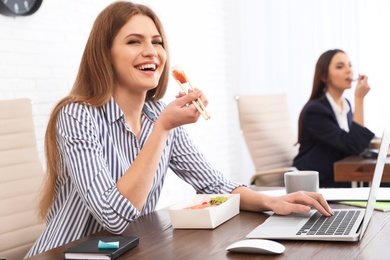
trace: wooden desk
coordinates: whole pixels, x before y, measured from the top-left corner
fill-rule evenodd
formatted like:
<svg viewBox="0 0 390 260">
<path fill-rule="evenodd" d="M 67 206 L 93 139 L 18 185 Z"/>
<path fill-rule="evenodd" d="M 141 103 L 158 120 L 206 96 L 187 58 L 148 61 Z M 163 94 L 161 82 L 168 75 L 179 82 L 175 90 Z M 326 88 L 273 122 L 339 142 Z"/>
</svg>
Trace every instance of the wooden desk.
<svg viewBox="0 0 390 260">
<path fill-rule="evenodd" d="M 144 216 L 133 222 L 124 234 L 128 236 L 137 236 L 141 239 L 139 245 L 118 258 L 121 259 L 199 259 L 203 260 L 210 259 L 323 259 L 382 259 L 388 255 L 388 247 L 390 243 L 390 213 L 375 211 L 364 236 L 361 242 L 322 242 L 300 241 L 279 241 L 286 246 L 286 251 L 281 255 L 262 255 L 227 253 L 225 248 L 232 243 L 245 238 L 248 233 L 267 218 L 268 214 L 248 212 L 243 211 L 238 215 L 213 230 L 174 230 L 171 225 L 168 210 L 164 209 Z M 35 256 L 28 260 L 42 260 L 63 259 L 63 251 L 67 248 L 87 239 L 85 238 L 79 240 Z M 344 205 L 332 204 L 332 208 L 343 207 L 349 207 Z M 100 232 L 92 236 L 107 234 L 107 232 Z"/>
<path fill-rule="evenodd" d="M 334 180 L 337 182 L 371 182 L 372 180 L 376 162 L 376 159 L 366 159 L 359 156 L 350 156 L 338 161 L 334 165 Z M 382 178 L 382 182 L 390 182 L 390 157 L 387 157 Z"/>
</svg>

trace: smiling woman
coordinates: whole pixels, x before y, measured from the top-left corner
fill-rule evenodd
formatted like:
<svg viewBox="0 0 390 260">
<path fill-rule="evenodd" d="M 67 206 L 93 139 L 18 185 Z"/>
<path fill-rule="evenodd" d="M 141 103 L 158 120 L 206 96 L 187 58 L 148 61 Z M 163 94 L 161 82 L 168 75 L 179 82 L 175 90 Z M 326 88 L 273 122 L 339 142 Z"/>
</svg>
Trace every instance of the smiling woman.
<svg viewBox="0 0 390 260">
<path fill-rule="evenodd" d="M 146 6 L 124 1 L 116 1 L 104 9 L 98 16 L 93 26 L 82 57 L 77 77 L 70 94 L 61 100 L 54 109 L 47 127 L 45 141 L 47 172 L 39 207 L 41 217 L 47 220 L 47 226 L 42 235 L 31 249 L 28 257 L 103 229 L 115 234 L 121 234 L 131 222 L 140 216 L 155 210 L 168 168 L 192 186 L 199 193 L 229 193 L 241 184 L 225 179 L 222 173 L 214 169 L 194 144 L 183 125 L 196 122 L 200 115 L 191 102 L 200 99 L 207 105 L 207 100 L 200 90 L 194 90 L 185 95 L 179 94 L 175 100 L 168 104 L 160 100 L 164 95 L 167 87 L 169 66 L 166 38 L 161 22 L 152 10 Z M 72 224 L 76 222 L 81 224 L 77 226 Z"/>
<path fill-rule="evenodd" d="M 30 15 L 34 13 L 40 8 L 42 1 L 43 0 L 8 0 L 6 1 L 0 1 L 0 13 L 5 15 L 8 16 L 25 16 Z"/>
</svg>

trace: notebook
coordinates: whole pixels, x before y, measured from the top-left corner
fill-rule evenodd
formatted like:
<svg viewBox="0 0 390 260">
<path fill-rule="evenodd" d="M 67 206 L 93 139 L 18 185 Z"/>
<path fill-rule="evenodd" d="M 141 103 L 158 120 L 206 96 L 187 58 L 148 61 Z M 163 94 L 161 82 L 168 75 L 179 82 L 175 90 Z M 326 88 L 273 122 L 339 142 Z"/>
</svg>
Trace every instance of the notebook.
<svg viewBox="0 0 390 260">
<path fill-rule="evenodd" d="M 139 237 L 112 236 L 105 236 L 99 237 L 91 238 L 64 251 L 64 255 L 65 259 L 109 259 L 107 260 L 115 259 L 121 255 L 139 244 Z"/>
<path fill-rule="evenodd" d="M 276 239 L 295 240 L 330 241 L 357 241 L 361 240 L 372 216 L 381 181 L 390 141 L 390 128 L 386 127 L 384 130 L 372 181 L 367 201 L 367 205 L 365 209 L 360 208 L 352 209 L 334 209 L 334 216 L 330 217 L 324 217 L 316 210 L 312 210 L 307 213 L 295 213 L 285 216 L 273 214 L 263 223 L 250 232 L 246 237 L 251 238 Z"/>
</svg>

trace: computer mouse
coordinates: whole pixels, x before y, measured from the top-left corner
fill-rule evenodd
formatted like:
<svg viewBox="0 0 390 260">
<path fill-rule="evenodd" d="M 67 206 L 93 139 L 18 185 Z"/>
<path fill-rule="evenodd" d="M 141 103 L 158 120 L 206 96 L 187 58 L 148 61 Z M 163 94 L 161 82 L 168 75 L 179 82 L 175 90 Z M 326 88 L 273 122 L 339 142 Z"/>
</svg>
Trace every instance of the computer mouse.
<svg viewBox="0 0 390 260">
<path fill-rule="evenodd" d="M 369 149 L 368 148 L 364 150 L 361 154 L 362 157 L 365 158 L 376 158 L 378 157 L 378 153 L 377 150 Z"/>
<path fill-rule="evenodd" d="M 285 246 L 277 242 L 271 240 L 261 239 L 246 239 L 234 243 L 230 245 L 226 248 L 227 251 L 237 253 L 241 253 L 262 254 L 280 254 L 284 252 L 285 250 Z"/>
</svg>

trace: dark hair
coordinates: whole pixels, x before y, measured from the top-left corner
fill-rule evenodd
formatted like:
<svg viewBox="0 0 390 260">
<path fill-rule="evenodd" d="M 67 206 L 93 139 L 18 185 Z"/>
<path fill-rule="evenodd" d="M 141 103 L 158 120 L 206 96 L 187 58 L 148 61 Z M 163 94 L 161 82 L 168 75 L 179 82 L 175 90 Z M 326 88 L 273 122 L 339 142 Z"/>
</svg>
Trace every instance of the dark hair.
<svg viewBox="0 0 390 260">
<path fill-rule="evenodd" d="M 332 59 L 337 53 L 346 53 L 339 49 L 332 49 L 334 50 L 329 50 L 323 53 L 319 58 L 316 64 L 313 82 L 312 91 L 309 99 L 303 108 L 312 100 L 320 100 L 325 97 L 326 89 L 326 84 L 325 82 L 328 76 L 329 70 L 329 66 Z M 297 144 L 301 142 L 302 132 L 303 109 L 302 109 L 299 116 L 298 123 L 298 139 Z"/>
<path fill-rule="evenodd" d="M 156 88 L 148 90 L 145 100 L 157 100 L 162 98 L 166 92 L 169 75 L 169 70 L 168 53 L 165 34 L 161 22 L 155 13 L 147 6 L 124 1 L 118 1 L 109 5 L 97 16 L 90 33 L 80 64 L 78 73 L 73 87 L 68 96 L 59 101 L 53 110 L 50 117 L 46 131 L 45 138 L 46 172 L 45 179 L 41 193 L 38 212 L 40 217 L 43 219 L 47 216 L 49 210 L 55 199 L 55 187 L 58 176 L 61 174 L 60 157 L 56 141 L 56 124 L 59 111 L 67 104 L 76 102 L 90 105 L 96 107 L 102 106 L 108 102 L 114 93 L 116 80 L 113 60 L 110 52 L 114 38 L 125 24 L 135 15 L 140 14 L 151 18 L 162 38 L 163 42 L 163 47 L 167 54 L 167 60 L 158 84 Z"/>
</svg>

